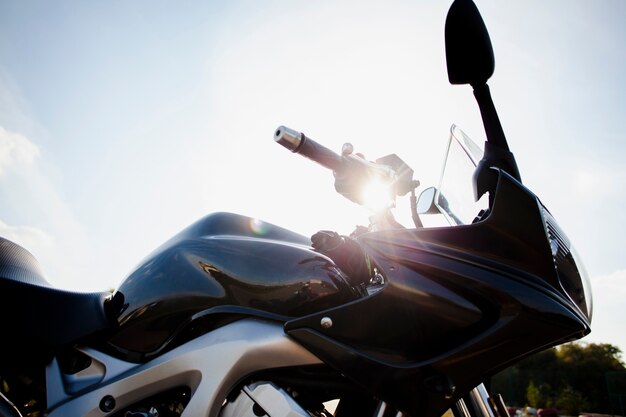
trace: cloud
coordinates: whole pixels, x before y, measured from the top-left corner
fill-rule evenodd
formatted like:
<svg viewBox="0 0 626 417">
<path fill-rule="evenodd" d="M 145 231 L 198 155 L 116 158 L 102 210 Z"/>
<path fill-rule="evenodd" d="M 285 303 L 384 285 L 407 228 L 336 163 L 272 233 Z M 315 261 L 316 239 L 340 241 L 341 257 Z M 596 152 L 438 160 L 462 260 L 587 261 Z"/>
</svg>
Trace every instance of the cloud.
<svg viewBox="0 0 626 417">
<path fill-rule="evenodd" d="M 92 277 L 93 254 L 83 227 L 54 181 L 54 166 L 49 163 L 36 145 L 24 135 L 12 132 L 0 126 L 0 191 L 1 207 L 0 235 L 21 245 L 35 256 L 41 264 L 49 282 L 57 286 L 70 289 L 93 289 L 95 283 L 85 281 L 85 277 Z"/>
<path fill-rule="evenodd" d="M 29 250 L 52 248 L 54 241 L 52 237 L 42 230 L 38 228 L 30 226 L 12 226 L 7 224 L 0 220 L 0 236 L 1 236 L 18 244 Z"/>
<path fill-rule="evenodd" d="M 0 126 L 0 177 L 2 177 L 8 169 L 12 167 L 33 165 L 39 156 L 39 148 L 25 137 L 17 133 L 11 132 Z"/>
</svg>

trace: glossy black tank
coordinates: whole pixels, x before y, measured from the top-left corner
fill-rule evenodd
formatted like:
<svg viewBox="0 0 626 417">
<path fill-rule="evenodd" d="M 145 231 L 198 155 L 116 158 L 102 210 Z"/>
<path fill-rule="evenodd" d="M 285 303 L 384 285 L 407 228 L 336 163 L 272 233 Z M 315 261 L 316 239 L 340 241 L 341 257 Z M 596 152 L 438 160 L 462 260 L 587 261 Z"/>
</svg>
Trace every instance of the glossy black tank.
<svg viewBox="0 0 626 417">
<path fill-rule="evenodd" d="M 314 251 L 308 238 L 270 224 L 246 217 L 227 213 L 217 213 L 205 217 L 187 228 L 153 252 L 124 280 L 114 297 L 112 304 L 119 326 L 107 344 L 128 359 L 141 361 L 157 354 L 165 348 L 169 348 L 187 333 L 208 331 L 222 319 L 227 320 L 243 315 L 259 315 L 284 321 L 345 303 L 358 297 L 358 292 L 351 287 L 342 271 L 328 258 Z"/>
</svg>

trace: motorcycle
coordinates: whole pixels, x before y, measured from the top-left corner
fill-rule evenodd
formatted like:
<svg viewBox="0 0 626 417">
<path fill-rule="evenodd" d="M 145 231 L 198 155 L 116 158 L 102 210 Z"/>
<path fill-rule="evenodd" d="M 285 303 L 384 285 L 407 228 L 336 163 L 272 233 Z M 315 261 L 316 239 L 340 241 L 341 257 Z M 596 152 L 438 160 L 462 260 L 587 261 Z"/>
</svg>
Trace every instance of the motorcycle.
<svg viewBox="0 0 626 417">
<path fill-rule="evenodd" d="M 34 256 L 16 244 L 0 237 L 0 308 L 3 336 L 0 349 L 0 417 L 71 416 L 153 417 L 184 416 L 237 417 L 258 416 L 402 416 L 509 417 L 502 398 L 487 392 L 488 377 L 530 354 L 589 334 L 593 305 L 588 278 L 572 244 L 541 200 L 525 187 L 503 131 L 487 83 L 494 70 L 493 49 L 482 18 L 472 0 L 454 0 L 446 21 L 446 58 L 450 83 L 471 85 L 481 112 L 487 139 L 483 149 L 456 127 L 452 128 L 440 183 L 415 195 L 420 182 L 413 179 L 414 171 L 395 154 L 368 162 L 347 143 L 339 155 L 299 132 L 281 125 L 274 134 L 275 142 L 332 170 L 337 192 L 360 205 L 376 206 L 368 227 L 358 227 L 349 237 L 323 230 L 308 238 L 274 225 L 230 213 L 216 213 L 201 219 L 156 249 L 112 293 L 76 293 L 55 289 L 46 281 Z M 413 228 L 405 228 L 394 219 L 392 211 L 396 198 L 409 195 Z M 442 215 L 450 226 L 423 227 L 423 215 Z"/>
</svg>

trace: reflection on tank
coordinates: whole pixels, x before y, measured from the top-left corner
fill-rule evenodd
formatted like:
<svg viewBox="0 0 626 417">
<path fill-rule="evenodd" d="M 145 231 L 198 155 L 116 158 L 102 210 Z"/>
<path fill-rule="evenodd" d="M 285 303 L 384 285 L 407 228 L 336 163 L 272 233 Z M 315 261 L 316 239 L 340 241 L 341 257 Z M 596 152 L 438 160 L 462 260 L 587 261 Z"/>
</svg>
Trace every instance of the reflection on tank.
<svg viewBox="0 0 626 417">
<path fill-rule="evenodd" d="M 212 311 L 222 314 L 229 305 L 236 311 L 248 310 L 246 314 L 270 313 L 287 319 L 308 314 L 345 303 L 360 296 L 346 281 L 344 273 L 328 258 L 312 249 L 307 238 L 270 224 L 234 214 L 218 213 L 203 218 L 180 233 L 156 250 L 126 278 L 115 295 L 113 305 L 119 305 L 116 318 L 120 328 L 108 341 L 117 350 L 145 355 L 158 351 L 175 335 L 191 323 L 196 316 L 207 315 L 200 312 Z"/>
</svg>

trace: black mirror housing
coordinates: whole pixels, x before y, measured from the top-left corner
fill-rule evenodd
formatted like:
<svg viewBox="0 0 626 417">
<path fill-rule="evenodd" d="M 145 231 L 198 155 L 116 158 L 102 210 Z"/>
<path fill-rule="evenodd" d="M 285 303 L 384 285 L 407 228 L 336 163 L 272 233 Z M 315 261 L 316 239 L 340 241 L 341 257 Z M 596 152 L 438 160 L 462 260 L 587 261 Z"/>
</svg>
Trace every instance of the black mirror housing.
<svg viewBox="0 0 626 417">
<path fill-rule="evenodd" d="M 474 86 L 486 83 L 493 73 L 495 68 L 495 58 L 489 34 L 480 13 L 472 0 L 455 0 L 449 9 L 445 25 L 445 38 L 448 79 L 451 84 L 470 84 Z"/>
</svg>

